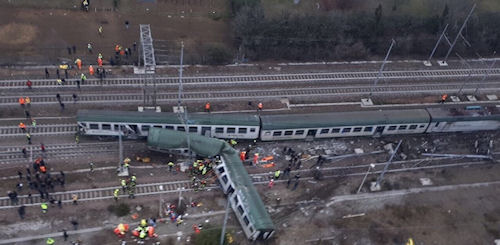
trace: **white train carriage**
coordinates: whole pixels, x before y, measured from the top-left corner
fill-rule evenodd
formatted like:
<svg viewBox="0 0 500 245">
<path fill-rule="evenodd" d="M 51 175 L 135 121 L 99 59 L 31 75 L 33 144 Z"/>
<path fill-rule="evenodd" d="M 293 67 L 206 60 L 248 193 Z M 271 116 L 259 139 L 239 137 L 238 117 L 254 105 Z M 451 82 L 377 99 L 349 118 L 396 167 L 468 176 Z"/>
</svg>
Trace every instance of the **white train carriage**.
<svg viewBox="0 0 500 245">
<path fill-rule="evenodd" d="M 403 110 L 342 112 L 306 114 L 272 115 L 265 115 L 261 116 L 261 132 L 260 137 L 262 141 L 302 139 L 309 137 L 314 138 L 326 138 L 339 137 L 362 136 L 384 135 L 399 134 L 408 134 L 425 133 L 431 119 L 425 109 L 415 109 L 413 110 Z"/>
<path fill-rule="evenodd" d="M 500 130 L 500 111 L 498 107 L 469 106 L 462 109 L 453 108 L 449 109 L 433 108 L 429 108 L 426 110 L 430 113 L 431 121 L 426 133 L 440 132 L 466 132 L 488 130 Z"/>
<path fill-rule="evenodd" d="M 156 112 L 111 111 L 105 110 L 79 110 L 77 114 L 77 120 L 80 132 L 85 135 L 112 136 L 119 136 L 119 125 L 121 125 L 122 135 L 132 138 L 141 137 L 147 137 L 149 128 L 161 128 L 182 131 L 187 131 L 210 137 L 229 139 L 231 138 L 246 139 L 256 139 L 259 135 L 260 121 L 258 115 L 242 114 L 190 114 L 188 118 L 187 128 L 176 113 Z"/>
</svg>

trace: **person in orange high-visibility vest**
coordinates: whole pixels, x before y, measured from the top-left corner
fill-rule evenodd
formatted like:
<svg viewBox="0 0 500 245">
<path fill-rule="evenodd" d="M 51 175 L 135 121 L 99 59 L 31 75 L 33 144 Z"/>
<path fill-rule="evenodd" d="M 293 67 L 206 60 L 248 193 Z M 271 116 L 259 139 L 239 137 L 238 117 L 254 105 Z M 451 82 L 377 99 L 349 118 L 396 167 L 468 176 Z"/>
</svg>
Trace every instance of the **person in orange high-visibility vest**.
<svg viewBox="0 0 500 245">
<path fill-rule="evenodd" d="M 241 151 L 240 154 L 240 159 L 242 162 L 245 161 L 246 155 L 246 151 Z"/>
<path fill-rule="evenodd" d="M 19 128 L 24 132 L 26 132 L 26 125 L 22 122 L 19 123 Z"/>
<path fill-rule="evenodd" d="M 124 56 L 125 55 L 125 51 L 123 49 L 122 50 L 120 46 L 120 51 L 119 52 L 121 56 Z"/>
<path fill-rule="evenodd" d="M 90 75 L 94 75 L 94 69 L 92 65 L 89 65 L 89 73 Z"/>
<path fill-rule="evenodd" d="M 444 103 L 446 100 L 448 96 L 447 94 L 443 94 L 441 98 L 441 103 Z"/>
<path fill-rule="evenodd" d="M 259 102 L 258 105 L 258 110 L 262 110 L 263 108 L 263 106 L 262 102 Z"/>
<path fill-rule="evenodd" d="M 118 45 L 115 45 L 115 50 L 116 54 L 119 54 L 120 50 L 120 45 L 116 44 Z"/>
<path fill-rule="evenodd" d="M 23 108 L 25 104 L 25 100 L 24 97 L 20 97 L 19 99 L 19 103 Z"/>
<path fill-rule="evenodd" d="M 77 66 L 80 71 L 82 67 L 82 63 L 81 59 L 77 58 L 79 59 L 76 59 L 75 63 Z"/>
<path fill-rule="evenodd" d="M 102 67 L 103 66 L 103 62 L 102 58 L 98 58 L 97 61 L 99 67 Z"/>
<path fill-rule="evenodd" d="M 211 107 L 209 102 L 208 101 L 205 105 L 205 110 L 208 112 L 210 112 Z"/>
</svg>

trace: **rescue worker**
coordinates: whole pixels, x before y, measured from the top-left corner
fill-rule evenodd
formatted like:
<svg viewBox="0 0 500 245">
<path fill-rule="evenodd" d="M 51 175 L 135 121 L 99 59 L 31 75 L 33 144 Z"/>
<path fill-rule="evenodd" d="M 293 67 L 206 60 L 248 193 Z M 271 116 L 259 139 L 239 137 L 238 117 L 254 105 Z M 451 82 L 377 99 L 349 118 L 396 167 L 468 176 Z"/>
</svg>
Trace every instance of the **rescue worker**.
<svg viewBox="0 0 500 245">
<path fill-rule="evenodd" d="M 26 84 L 29 89 L 33 88 L 32 87 L 32 82 L 29 80 L 27 80 Z"/>
<path fill-rule="evenodd" d="M 54 239 L 49 237 L 49 239 L 48 237 L 46 243 L 47 245 L 51 245 L 55 244 L 55 240 Z"/>
<path fill-rule="evenodd" d="M 78 196 L 76 194 L 72 194 L 73 205 L 78 205 L 77 200 L 78 202 Z"/>
<path fill-rule="evenodd" d="M 56 80 L 57 84 L 62 86 L 63 84 L 62 79 L 58 79 Z"/>
<path fill-rule="evenodd" d="M 25 99 L 25 102 L 28 107 L 30 107 L 31 103 L 31 101 L 30 97 L 27 96 Z"/>
<path fill-rule="evenodd" d="M 120 190 L 118 189 L 119 188 L 115 189 L 113 195 L 114 193 L 114 199 L 117 203 L 118 199 Z"/>
<path fill-rule="evenodd" d="M 75 143 L 78 144 L 79 144 L 80 140 L 79 141 L 79 136 L 77 133 L 75 136 Z"/>
<path fill-rule="evenodd" d="M 98 29 L 98 33 L 101 37 L 103 34 L 103 27 L 101 26 L 100 25 Z"/>
<path fill-rule="evenodd" d="M 135 198 L 134 194 L 135 192 L 135 188 L 131 186 L 128 188 L 128 195 L 129 195 L 128 197 L 133 199 Z"/>
<path fill-rule="evenodd" d="M 127 184 L 125 179 L 122 179 L 120 182 L 123 192 L 125 192 L 127 188 Z"/>
<path fill-rule="evenodd" d="M 92 54 L 92 50 L 93 48 L 91 43 L 88 43 L 87 48 L 88 48 L 88 52 L 91 54 Z"/>
<path fill-rule="evenodd" d="M 45 213 L 43 214 L 47 213 L 48 207 L 47 203 L 43 202 L 42 204 L 41 202 L 41 206 L 40 204 L 42 211 L 42 213 Z"/>
<path fill-rule="evenodd" d="M 274 174 L 274 177 L 276 180 L 279 179 L 281 172 L 280 170 L 276 170 Z"/>
<path fill-rule="evenodd" d="M 103 57 L 101 53 L 100 52 L 98 55 L 98 59 L 101 59 L 102 61 Z"/>
<path fill-rule="evenodd" d="M 36 120 L 34 119 L 32 119 L 32 127 L 34 127 L 35 129 L 36 125 Z"/>
<path fill-rule="evenodd" d="M 169 172 L 171 172 L 174 166 L 174 164 L 171 160 L 168 164 L 169 170 Z"/>
<path fill-rule="evenodd" d="M 92 65 L 89 65 L 89 73 L 91 76 L 94 75 L 94 69 Z"/>
<path fill-rule="evenodd" d="M 205 165 L 202 170 L 202 175 L 205 175 L 207 172 L 207 168 Z"/>
<path fill-rule="evenodd" d="M 132 181 L 135 185 L 137 177 L 134 175 L 132 175 L 131 178 L 131 183 Z"/>
<path fill-rule="evenodd" d="M 102 58 L 98 58 L 97 61 L 99 67 L 102 67 L 103 66 L 103 62 Z"/>
<path fill-rule="evenodd" d="M 81 70 L 82 64 L 81 58 L 80 60 L 78 57 L 75 61 L 75 63 L 77 66 L 79 70 Z"/>
<path fill-rule="evenodd" d="M 210 112 L 210 104 L 208 101 L 205 105 L 205 110 L 206 112 Z"/>
<path fill-rule="evenodd" d="M 447 94 L 443 94 L 441 97 L 441 103 L 445 103 L 446 100 L 448 96 Z"/>
<path fill-rule="evenodd" d="M 246 151 L 241 151 L 240 154 L 240 159 L 243 163 L 245 161 L 246 157 Z"/>
<path fill-rule="evenodd" d="M 263 104 L 264 103 L 260 102 L 258 104 L 258 110 L 262 111 L 263 109 Z"/>
<path fill-rule="evenodd" d="M 115 53 L 118 55 L 120 51 L 120 45 L 116 44 L 115 47 Z"/>
<path fill-rule="evenodd" d="M 268 187 L 271 188 L 274 186 L 274 179 L 271 179 L 268 184 Z"/>
<path fill-rule="evenodd" d="M 25 100 L 24 97 L 20 97 L 19 100 L 19 104 L 22 105 L 20 106 L 24 108 L 25 104 Z"/>
<path fill-rule="evenodd" d="M 233 139 L 231 139 L 230 142 L 231 146 L 233 146 L 233 147 L 237 145 L 237 141 Z"/>
<path fill-rule="evenodd" d="M 81 83 L 84 84 L 84 83 L 87 78 L 85 74 L 81 73 L 80 79 L 81 77 Z"/>
<path fill-rule="evenodd" d="M 22 122 L 20 122 L 19 124 L 19 128 L 23 131 L 24 134 L 26 131 L 26 127 L 24 123 Z"/>
<path fill-rule="evenodd" d="M 27 141 L 28 139 L 28 144 L 32 144 L 31 139 L 31 135 L 28 133 L 26 133 Z"/>
<path fill-rule="evenodd" d="M 256 164 L 258 163 L 259 153 L 256 153 L 254 154 L 253 163 Z"/>
</svg>

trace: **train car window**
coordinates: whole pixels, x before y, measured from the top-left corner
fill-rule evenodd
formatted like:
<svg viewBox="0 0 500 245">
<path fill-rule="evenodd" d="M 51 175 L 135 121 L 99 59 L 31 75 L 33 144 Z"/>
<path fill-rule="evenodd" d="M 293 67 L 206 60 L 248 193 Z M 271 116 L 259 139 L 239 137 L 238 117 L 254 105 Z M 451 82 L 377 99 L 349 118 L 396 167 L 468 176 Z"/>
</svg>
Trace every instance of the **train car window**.
<svg viewBox="0 0 500 245">
<path fill-rule="evenodd" d="M 242 207 L 240 206 L 242 205 L 238 205 L 237 208 L 241 216 L 242 214 L 243 216 L 244 211 Z"/>
<path fill-rule="evenodd" d="M 155 125 L 152 127 L 158 128 L 162 128 L 162 125 Z"/>
<path fill-rule="evenodd" d="M 407 129 L 407 125 L 403 125 L 399 126 L 398 130 L 406 130 Z"/>
<path fill-rule="evenodd" d="M 255 132 L 257 130 L 254 128 L 250 128 L 250 132 Z"/>
<path fill-rule="evenodd" d="M 243 219 L 246 225 L 248 226 L 249 225 L 249 221 L 247 217 L 245 216 L 244 215 Z"/>
<path fill-rule="evenodd" d="M 252 227 L 251 226 L 249 227 L 250 233 L 251 233 L 255 232 L 254 231 Z"/>
<path fill-rule="evenodd" d="M 351 132 L 351 128 L 343 128 L 342 131 L 342 133 L 350 133 Z"/>
<path fill-rule="evenodd" d="M 142 131 L 148 131 L 150 127 L 150 125 L 142 125 L 141 128 Z"/>
<path fill-rule="evenodd" d="M 113 125 L 114 131 L 117 131 L 119 129 L 119 125 L 117 124 L 115 124 Z M 123 125 L 122 128 L 124 128 Z"/>
<path fill-rule="evenodd" d="M 236 194 L 233 199 L 235 204 L 238 204 L 239 202 L 238 197 Z"/>
<path fill-rule="evenodd" d="M 304 130 L 296 130 L 295 133 L 295 135 L 303 135 L 304 134 Z"/>
<path fill-rule="evenodd" d="M 111 125 L 109 124 L 102 124 L 102 130 L 111 130 Z"/>
<path fill-rule="evenodd" d="M 328 134 L 329 130 L 330 129 L 321 129 L 320 134 Z"/>
<path fill-rule="evenodd" d="M 424 128 L 425 126 L 425 124 L 423 124 L 418 127 L 420 128 Z"/>
<path fill-rule="evenodd" d="M 238 133 L 241 134 L 246 134 L 247 132 L 247 128 L 238 128 Z"/>
<path fill-rule="evenodd" d="M 179 131 L 185 131 L 185 127 L 183 126 L 178 126 L 177 129 Z"/>
<path fill-rule="evenodd" d="M 284 135 L 289 136 L 289 135 L 293 135 L 293 131 L 289 130 L 287 131 L 285 131 Z"/>
<path fill-rule="evenodd" d="M 440 122 L 436 122 L 435 125 L 435 127 L 439 127 L 438 126 Z"/>
<path fill-rule="evenodd" d="M 333 128 L 331 132 L 332 133 L 339 133 L 340 132 L 340 128 Z"/>
<path fill-rule="evenodd" d="M 397 126 L 389 126 L 388 130 L 391 131 L 396 130 Z"/>
<path fill-rule="evenodd" d="M 369 132 L 373 131 L 373 127 L 365 127 L 364 130 L 365 132 Z"/>
<path fill-rule="evenodd" d="M 198 129 L 197 127 L 189 127 L 189 132 L 196 133 L 197 133 Z"/>
<path fill-rule="evenodd" d="M 227 128 L 227 133 L 235 133 L 236 131 L 236 129 L 234 128 Z"/>
<path fill-rule="evenodd" d="M 417 127 L 417 125 L 410 125 L 409 129 L 411 130 L 415 130 Z"/>
<path fill-rule="evenodd" d="M 362 131 L 362 127 L 355 127 L 353 131 L 354 132 L 361 132 Z"/>
<path fill-rule="evenodd" d="M 89 127 L 91 129 L 99 129 L 99 125 L 97 124 L 90 124 Z"/>
<path fill-rule="evenodd" d="M 220 167 L 222 168 L 218 168 L 219 173 L 221 173 L 221 174 L 225 172 L 225 171 L 224 167 Z"/>
<path fill-rule="evenodd" d="M 222 177 L 222 181 L 225 183 L 229 182 L 228 181 L 227 176 L 225 175 L 223 176 Z"/>
<path fill-rule="evenodd" d="M 215 132 L 216 133 L 224 133 L 224 128 L 220 127 L 216 127 Z"/>
<path fill-rule="evenodd" d="M 229 194 L 234 192 L 234 189 L 231 184 L 228 188 L 228 192 L 227 190 L 228 196 Z"/>
<path fill-rule="evenodd" d="M 282 131 L 274 131 L 273 134 L 273 136 L 281 136 L 282 135 Z"/>
<path fill-rule="evenodd" d="M 167 129 L 174 130 L 174 126 L 166 126 L 165 128 Z"/>
</svg>

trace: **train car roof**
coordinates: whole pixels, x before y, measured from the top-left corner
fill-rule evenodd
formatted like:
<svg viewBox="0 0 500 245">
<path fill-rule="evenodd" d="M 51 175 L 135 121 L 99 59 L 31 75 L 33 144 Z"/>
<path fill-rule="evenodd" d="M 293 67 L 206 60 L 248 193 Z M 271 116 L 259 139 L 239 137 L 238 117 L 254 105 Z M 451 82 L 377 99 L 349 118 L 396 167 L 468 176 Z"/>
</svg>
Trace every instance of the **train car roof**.
<svg viewBox="0 0 500 245">
<path fill-rule="evenodd" d="M 133 111 L 96 110 L 95 110 L 79 110 L 77 114 L 77 121 L 92 122 L 119 122 L 142 123 L 180 124 L 183 124 L 179 118 L 177 113 L 167 112 L 155 112 L 147 111 L 143 112 Z M 188 124 L 201 125 L 233 125 L 256 126 L 260 126 L 260 121 L 258 116 L 254 114 L 216 114 L 212 113 L 204 114 L 190 113 L 188 116 Z"/>
<path fill-rule="evenodd" d="M 240 198 L 241 198 L 240 203 L 245 206 L 245 210 L 249 210 L 247 216 L 249 220 L 257 230 L 274 230 L 274 225 L 252 181 L 239 157 L 239 152 L 225 143 L 226 146 L 221 153 L 221 155 L 225 162 L 228 174 L 235 185 L 235 190 Z"/>
<path fill-rule="evenodd" d="M 420 123 L 428 123 L 430 119 L 429 115 L 425 109 L 408 109 L 404 110 L 388 110 L 368 111 L 346 112 L 315 113 L 307 114 L 293 114 L 271 115 L 261 115 L 262 126 L 262 130 L 292 129 L 295 128 L 316 128 L 342 126 L 372 125 L 387 124 Z"/>
<path fill-rule="evenodd" d="M 500 108 L 496 107 L 469 106 L 471 107 L 459 108 L 428 108 L 427 110 L 431 117 L 431 122 L 441 122 L 470 121 L 487 120 L 491 120 L 500 121 Z"/>
<path fill-rule="evenodd" d="M 265 208 L 264 204 L 261 199 L 239 157 L 239 152 L 230 146 L 228 143 L 218 139 L 198 135 L 189 132 L 191 149 L 199 155 L 205 157 L 212 157 L 216 155 L 221 155 L 226 164 L 226 171 L 233 183 L 235 191 L 238 193 L 242 203 L 245 207 L 245 209 L 250 211 L 247 216 L 252 223 L 255 229 L 268 230 L 274 230 L 274 225 L 270 217 Z M 147 143 L 151 147 L 158 147 L 161 149 L 187 148 L 187 136 L 186 132 L 181 132 L 172 130 L 155 128 L 150 128 Z"/>
</svg>

